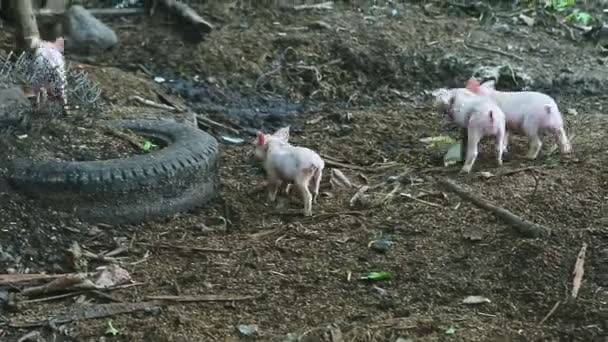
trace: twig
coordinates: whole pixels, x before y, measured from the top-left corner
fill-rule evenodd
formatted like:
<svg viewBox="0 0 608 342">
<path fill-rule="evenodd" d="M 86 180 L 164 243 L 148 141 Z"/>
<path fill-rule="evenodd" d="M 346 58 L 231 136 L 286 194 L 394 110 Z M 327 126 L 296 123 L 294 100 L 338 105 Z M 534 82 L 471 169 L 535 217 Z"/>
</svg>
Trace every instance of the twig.
<svg viewBox="0 0 608 342">
<path fill-rule="evenodd" d="M 411 194 L 405 193 L 400 193 L 399 195 L 403 196 L 418 202 L 431 206 L 441 208 L 443 208 L 443 206 L 438 204 L 426 201 L 413 196 Z"/>
<path fill-rule="evenodd" d="M 498 173 L 497 176 L 506 176 L 527 171 L 537 171 L 537 172 L 542 174 L 546 174 L 546 173 L 540 170 L 538 170 L 544 166 L 526 166 L 528 167 L 524 167 L 508 170 L 504 170 Z"/>
<path fill-rule="evenodd" d="M 134 95 L 127 98 L 131 101 L 135 101 L 142 104 L 155 108 L 172 111 L 179 111 L 177 108 L 173 107 L 167 105 L 154 102 L 155 101 L 148 100 L 139 96 L 135 95 Z"/>
<path fill-rule="evenodd" d="M 548 318 L 554 314 L 558 307 L 561 303 L 561 301 L 557 301 L 555 305 L 552 308 L 539 323 L 538 325 L 542 325 Z"/>
<path fill-rule="evenodd" d="M 136 244 L 151 247 L 155 247 L 167 249 L 176 249 L 178 250 L 189 251 L 207 253 L 230 253 L 233 251 L 226 249 L 208 248 L 200 247 L 182 246 L 167 244 L 151 244 L 138 242 Z"/>
<path fill-rule="evenodd" d="M 353 207 L 356 203 L 358 200 L 362 199 L 365 192 L 371 188 L 368 186 L 362 186 L 349 201 L 350 206 Z"/>
<path fill-rule="evenodd" d="M 78 274 L 68 274 L 63 277 L 55 279 L 47 284 L 36 286 L 30 287 L 25 289 L 20 293 L 29 297 L 47 293 L 50 293 L 65 290 L 73 287 L 76 285 L 81 284 L 87 280 L 84 274 L 76 273 Z"/>
<path fill-rule="evenodd" d="M 108 126 L 104 127 L 105 134 L 106 133 L 124 140 L 139 150 L 144 151 L 145 151 L 142 144 L 134 137 L 132 135 L 122 132 L 121 131 L 117 129 L 112 127 Z"/>
<path fill-rule="evenodd" d="M 147 300 L 175 302 L 225 302 L 240 301 L 251 300 L 257 298 L 254 296 L 247 296 L 225 295 L 213 295 L 191 296 L 184 296 L 162 295 L 156 296 L 147 296 L 146 298 Z"/>
<path fill-rule="evenodd" d="M 347 164 L 340 162 L 324 158 L 323 158 L 325 162 L 328 166 L 339 167 L 345 168 L 362 171 L 367 171 L 368 169 L 364 167 L 356 165 Z"/>
<path fill-rule="evenodd" d="M 73 292 L 56 295 L 52 296 L 34 299 L 19 301 L 20 304 L 28 304 L 44 302 L 71 297 L 86 293 L 86 291 L 76 291 L 78 292 Z"/>
<path fill-rule="evenodd" d="M 464 199 L 471 202 L 478 207 L 494 214 L 497 218 L 501 219 L 512 226 L 521 234 L 527 237 L 535 238 L 549 235 L 552 231 L 547 228 L 528 221 L 517 216 L 503 208 L 491 204 L 469 193 L 457 185 L 452 181 L 448 179 L 439 179 L 438 183 Z"/>
<path fill-rule="evenodd" d="M 226 130 L 236 135 L 240 135 L 239 131 L 233 128 L 227 126 L 218 122 L 214 121 L 210 119 L 205 116 L 199 114 L 199 115 L 196 116 L 198 120 L 208 125 L 218 127 Z"/>
<path fill-rule="evenodd" d="M 398 182 L 390 192 L 382 199 L 380 203 L 384 205 L 388 203 L 401 188 L 401 183 Z"/>
<path fill-rule="evenodd" d="M 577 257 L 574 268 L 573 275 L 574 275 L 573 282 L 573 286 L 571 296 L 576 299 L 581 286 L 584 273 L 585 253 L 586 253 L 587 245 L 586 243 L 583 243 L 580 251 Z"/>
</svg>

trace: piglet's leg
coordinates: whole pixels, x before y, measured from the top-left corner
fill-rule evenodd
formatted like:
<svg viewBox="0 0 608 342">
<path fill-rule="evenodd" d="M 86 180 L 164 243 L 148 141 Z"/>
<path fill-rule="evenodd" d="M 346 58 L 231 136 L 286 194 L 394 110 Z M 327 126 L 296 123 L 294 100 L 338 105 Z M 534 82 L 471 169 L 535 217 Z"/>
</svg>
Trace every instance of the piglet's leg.
<svg viewBox="0 0 608 342">
<path fill-rule="evenodd" d="M 571 153 L 572 149 L 571 145 L 565 131 L 563 127 L 558 128 L 560 129 L 555 130 L 555 135 L 558 142 L 559 143 L 562 154 L 566 154 Z"/>
<path fill-rule="evenodd" d="M 301 194 L 304 202 L 304 216 L 312 216 L 312 195 L 309 190 L 308 186 L 310 179 L 309 175 L 308 177 L 303 177 L 296 179 L 295 184 L 298 190 Z"/>
<path fill-rule="evenodd" d="M 528 153 L 526 157 L 531 160 L 532 160 L 536 159 L 542 147 L 542 141 L 539 136 L 538 132 L 534 133 L 529 136 L 529 149 Z"/>
<path fill-rule="evenodd" d="M 505 129 L 503 143 L 504 148 L 503 149 L 503 153 L 508 153 L 508 148 L 509 132 L 506 130 Z"/>
<path fill-rule="evenodd" d="M 505 149 L 505 144 L 506 134 L 504 130 L 499 130 L 496 135 L 496 148 L 498 166 L 503 164 L 502 156 Z"/>
<path fill-rule="evenodd" d="M 267 184 L 268 190 L 268 198 L 269 202 L 275 202 L 279 188 L 280 188 L 282 182 L 281 181 L 276 179 L 277 178 L 270 178 L 268 181 L 268 186 Z"/>
<path fill-rule="evenodd" d="M 466 159 L 464 164 L 461 170 L 462 173 L 468 173 L 470 172 L 478 154 L 478 144 L 481 139 L 481 134 L 475 130 L 469 129 L 468 135 L 468 139 L 466 154 Z"/>
<path fill-rule="evenodd" d="M 468 137 L 467 138 L 468 134 L 466 127 L 461 130 L 461 160 L 463 160 L 463 162 L 466 158 L 466 149 Z"/>
<path fill-rule="evenodd" d="M 314 182 L 313 199 L 313 203 L 317 203 L 318 194 L 319 194 L 320 185 L 322 177 L 322 169 L 317 169 L 313 177 Z"/>
</svg>

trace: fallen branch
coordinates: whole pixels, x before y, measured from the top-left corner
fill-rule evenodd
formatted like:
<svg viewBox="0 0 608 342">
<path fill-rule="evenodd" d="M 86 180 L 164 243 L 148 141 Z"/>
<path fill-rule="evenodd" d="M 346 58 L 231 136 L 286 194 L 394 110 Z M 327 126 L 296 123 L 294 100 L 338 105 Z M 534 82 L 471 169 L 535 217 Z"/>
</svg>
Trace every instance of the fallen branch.
<svg viewBox="0 0 608 342">
<path fill-rule="evenodd" d="M 133 136 L 129 134 L 112 127 L 107 126 L 103 128 L 105 132 L 106 133 L 124 140 L 129 143 L 137 149 L 143 151 L 145 151 L 143 147 L 143 145 L 138 139 Z"/>
<path fill-rule="evenodd" d="M 155 102 L 136 95 L 134 95 L 127 98 L 131 101 L 135 101 L 142 104 L 155 108 L 172 111 L 178 111 L 178 109 L 164 104 L 157 103 Z"/>
<path fill-rule="evenodd" d="M 202 115 L 197 115 L 196 117 L 199 121 L 204 123 L 210 126 L 214 126 L 228 131 L 236 135 L 240 135 L 239 131 L 233 128 L 227 126 L 218 122 L 212 120 Z"/>
<path fill-rule="evenodd" d="M 588 244 L 584 243 L 583 244 L 577 258 L 573 272 L 574 277 L 573 280 L 573 286 L 571 294 L 572 298 L 576 298 L 581 286 L 584 273 L 585 253 L 586 253 L 587 245 Z"/>
<path fill-rule="evenodd" d="M 71 307 L 67 312 L 47 320 L 25 321 L 21 321 L 13 320 L 9 321 L 8 326 L 16 328 L 27 328 L 43 326 L 51 324 L 59 325 L 75 321 L 103 318 L 127 313 L 131 313 L 139 311 L 148 311 L 160 309 L 161 302 L 153 301 L 148 302 L 130 303 L 117 303 L 105 304 L 83 305 Z"/>
<path fill-rule="evenodd" d="M 175 0 L 152 0 L 153 4 L 149 14 L 153 15 L 158 4 L 165 9 L 165 13 L 168 13 L 176 17 L 179 22 L 187 25 L 184 25 L 184 32 L 191 36 L 197 40 L 201 40 L 203 35 L 203 34 L 211 32 L 214 28 L 212 24 L 203 19 L 199 14 L 186 4 Z"/>
<path fill-rule="evenodd" d="M 364 167 L 356 165 L 348 164 L 347 164 L 329 159 L 326 159 L 324 156 L 324 161 L 328 166 L 337 167 L 347 168 L 350 169 L 362 171 L 367 171 L 368 169 Z"/>
<path fill-rule="evenodd" d="M 149 300 L 165 302 L 181 302 L 179 303 L 188 302 L 225 302 L 240 301 L 251 300 L 257 298 L 254 296 L 247 296 L 225 295 L 212 295 L 190 296 L 184 296 L 162 295 L 156 296 L 147 296 L 145 300 Z"/>
<path fill-rule="evenodd" d="M 41 274 L 21 274 L 15 273 L 17 274 L 0 274 L 0 285 L 13 285 L 43 280 L 55 279 L 65 276 L 69 274 L 57 274 L 53 275 Z"/>
<path fill-rule="evenodd" d="M 65 290 L 73 287 L 78 284 L 81 284 L 87 280 L 84 274 L 76 273 L 78 274 L 68 274 L 63 277 L 55 279 L 47 284 L 36 286 L 30 287 L 25 289 L 20 293 L 29 297 L 43 294 L 56 292 Z"/>
<path fill-rule="evenodd" d="M 448 179 L 441 179 L 437 182 L 456 194 L 460 197 L 472 203 L 478 207 L 494 214 L 497 218 L 501 219 L 512 226 L 521 234 L 527 237 L 535 238 L 549 235 L 552 231 L 545 227 L 533 223 L 519 217 L 503 208 L 494 205 L 489 203 L 484 200 L 469 193 L 457 185 L 452 181 Z"/>
<path fill-rule="evenodd" d="M 362 186 L 354 195 L 350 200 L 349 203 L 351 207 L 355 206 L 357 202 L 363 203 L 363 200 L 365 192 L 369 190 L 371 188 L 368 186 Z"/>
</svg>

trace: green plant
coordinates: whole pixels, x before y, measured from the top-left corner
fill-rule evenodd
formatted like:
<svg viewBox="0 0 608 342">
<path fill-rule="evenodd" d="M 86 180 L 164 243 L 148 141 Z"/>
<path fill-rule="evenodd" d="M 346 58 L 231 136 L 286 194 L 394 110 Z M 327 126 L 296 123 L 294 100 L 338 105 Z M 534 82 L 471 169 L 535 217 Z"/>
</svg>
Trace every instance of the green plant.
<svg viewBox="0 0 608 342">
<path fill-rule="evenodd" d="M 563 19 L 567 20 L 565 21 L 570 21 L 586 26 L 588 25 L 591 19 L 591 15 L 589 13 L 578 10 L 580 9 L 575 9 Z"/>
<path fill-rule="evenodd" d="M 570 6 L 574 6 L 575 4 L 575 0 L 545 0 L 545 8 L 550 10 L 554 10 L 558 12 L 560 12 L 564 11 Z"/>
</svg>

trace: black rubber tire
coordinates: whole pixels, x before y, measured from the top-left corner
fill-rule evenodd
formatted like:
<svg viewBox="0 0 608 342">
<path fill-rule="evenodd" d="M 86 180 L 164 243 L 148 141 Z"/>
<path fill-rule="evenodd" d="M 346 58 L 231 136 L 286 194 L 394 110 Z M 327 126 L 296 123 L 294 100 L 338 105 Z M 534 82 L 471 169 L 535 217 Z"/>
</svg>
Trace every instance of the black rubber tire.
<svg viewBox="0 0 608 342">
<path fill-rule="evenodd" d="M 130 129 L 138 133 L 164 142 L 166 147 L 148 154 L 134 156 L 130 158 L 99 161 L 73 162 L 57 161 L 35 161 L 28 159 L 14 159 L 8 167 L 7 180 L 12 188 L 39 199 L 54 209 L 72 212 L 83 221 L 93 223 L 122 224 L 134 224 L 154 220 L 205 205 L 214 197 L 220 186 L 219 176 L 220 150 L 217 140 L 202 130 L 176 122 L 165 120 L 120 120 L 111 122 L 113 127 Z"/>
</svg>

